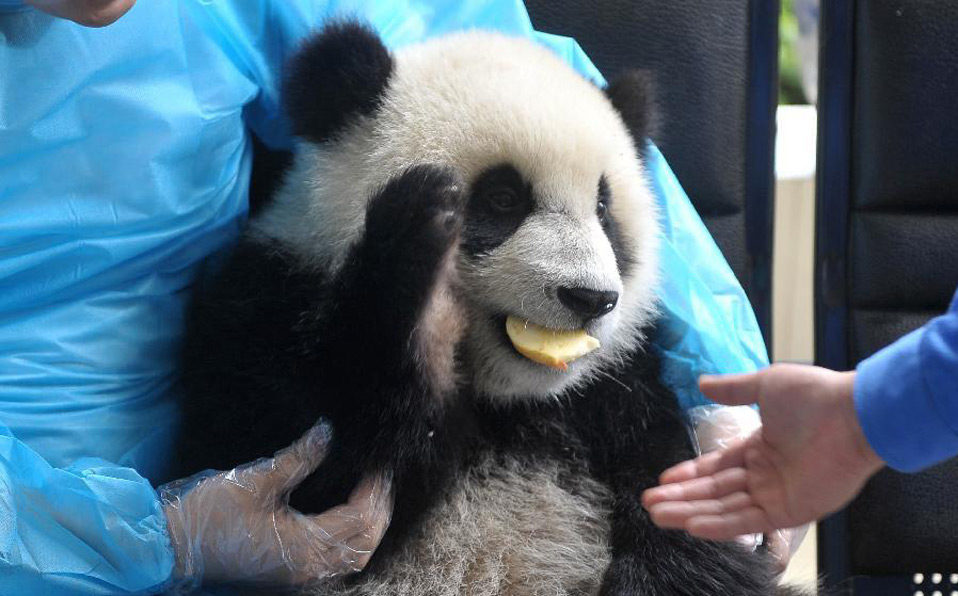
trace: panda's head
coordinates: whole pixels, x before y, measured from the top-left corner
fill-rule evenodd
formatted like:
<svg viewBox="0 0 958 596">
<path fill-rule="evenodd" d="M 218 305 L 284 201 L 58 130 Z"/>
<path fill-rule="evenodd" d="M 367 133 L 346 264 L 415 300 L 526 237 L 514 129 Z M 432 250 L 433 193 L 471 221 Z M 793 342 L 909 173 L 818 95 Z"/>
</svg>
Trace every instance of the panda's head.
<svg viewBox="0 0 958 596">
<path fill-rule="evenodd" d="M 466 185 L 467 199 L 458 270 L 471 322 L 461 347 L 469 373 L 482 393 L 497 398 L 558 395 L 589 379 L 636 347 L 656 307 L 658 221 L 656 208 L 645 178 L 642 155 L 650 109 L 644 78 L 630 73 L 604 90 L 590 83 L 547 50 L 531 42 L 486 32 L 461 32 L 389 53 L 375 33 L 357 23 L 332 24 L 308 43 L 291 64 L 285 91 L 286 108 L 300 144 L 294 167 L 275 203 L 256 224 L 264 233 L 284 239 L 319 266 L 336 270 L 351 243 L 361 235 L 366 203 L 372 193 L 394 175 L 417 163 L 443 164 L 456 170 Z M 584 329 L 602 343 L 599 349 L 571 363 L 563 373 L 518 355 L 504 332 L 507 314 L 553 329 Z"/>
</svg>

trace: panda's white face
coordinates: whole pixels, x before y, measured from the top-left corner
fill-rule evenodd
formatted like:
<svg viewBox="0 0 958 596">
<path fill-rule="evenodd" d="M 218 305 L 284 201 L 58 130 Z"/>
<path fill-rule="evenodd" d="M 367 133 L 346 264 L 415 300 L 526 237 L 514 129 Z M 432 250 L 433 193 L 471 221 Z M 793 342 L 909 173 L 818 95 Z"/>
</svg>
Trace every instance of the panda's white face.
<svg viewBox="0 0 958 596">
<path fill-rule="evenodd" d="M 631 320 L 622 325 L 636 305 L 627 302 L 626 288 L 633 247 L 625 244 L 609 211 L 612 204 L 608 184 L 602 174 L 579 189 L 566 184 L 553 188 L 537 183 L 507 163 L 485 170 L 470 186 L 460 255 L 460 272 L 465 298 L 470 307 L 470 325 L 464 352 L 477 385 L 489 394 L 505 397 L 551 394 L 563 391 L 594 368 L 603 355 L 609 355 L 623 335 L 635 331 Z M 506 333 L 505 321 L 508 315 L 551 329 L 570 330 L 583 329 L 601 342 L 603 348 L 569 364 L 569 370 L 561 372 L 529 360 L 517 353 Z"/>
<path fill-rule="evenodd" d="M 449 36 L 399 51 L 382 103 L 373 114 L 361 117 L 332 143 L 302 143 L 292 174 L 271 208 L 255 225 L 265 234 L 283 239 L 322 266 L 335 269 L 361 231 L 366 200 L 386 180 L 414 163 L 435 163 L 453 167 L 467 184 L 466 214 L 460 249 L 459 275 L 470 318 L 462 352 L 474 385 L 487 396 L 503 399 L 561 394 L 582 383 L 641 341 L 640 328 L 654 315 L 658 233 L 657 213 L 636 148 L 620 116 L 603 94 L 548 51 L 529 42 L 486 33 L 472 32 Z M 560 372 L 528 360 L 516 352 L 505 334 L 505 318 L 510 314 L 553 329 L 584 329 L 603 345 Z"/>
</svg>

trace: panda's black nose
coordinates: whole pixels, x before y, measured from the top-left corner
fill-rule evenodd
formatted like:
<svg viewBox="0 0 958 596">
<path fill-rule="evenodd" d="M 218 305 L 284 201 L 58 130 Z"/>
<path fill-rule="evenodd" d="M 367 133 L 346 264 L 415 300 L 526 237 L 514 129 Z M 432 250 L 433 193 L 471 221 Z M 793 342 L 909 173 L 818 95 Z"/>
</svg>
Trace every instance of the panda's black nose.
<svg viewBox="0 0 958 596">
<path fill-rule="evenodd" d="M 613 291 L 600 291 L 583 288 L 560 287 L 557 292 L 560 302 L 576 314 L 588 319 L 593 319 L 606 315 L 615 308 L 618 298 L 618 293 Z"/>
</svg>

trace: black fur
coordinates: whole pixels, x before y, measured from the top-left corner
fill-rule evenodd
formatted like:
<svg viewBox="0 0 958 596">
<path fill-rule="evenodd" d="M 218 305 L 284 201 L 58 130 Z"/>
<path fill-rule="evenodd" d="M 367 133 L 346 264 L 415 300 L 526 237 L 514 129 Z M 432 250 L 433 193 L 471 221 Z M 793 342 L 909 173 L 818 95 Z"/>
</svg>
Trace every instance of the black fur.
<svg viewBox="0 0 958 596">
<path fill-rule="evenodd" d="M 291 61 L 283 92 L 286 111 L 290 118 L 294 134 L 317 143 L 329 141 L 349 125 L 356 117 L 373 113 L 381 104 L 394 68 L 393 58 L 376 33 L 366 25 L 348 21 L 329 24 L 317 35 L 309 39 Z"/>
<path fill-rule="evenodd" d="M 646 140 L 655 135 L 658 117 L 658 111 L 654 98 L 654 89 L 651 74 L 645 71 L 635 69 L 625 71 L 613 80 L 605 90 L 606 95 L 620 115 L 635 143 L 638 151 L 644 156 L 647 149 Z"/>
<path fill-rule="evenodd" d="M 642 491 L 656 485 L 659 474 L 667 467 L 694 455 L 686 428 L 673 395 L 661 382 L 658 360 L 652 352 L 635 355 L 613 378 L 604 380 L 586 391 L 583 399 L 573 399 L 568 410 L 568 424 L 574 426 L 588 447 L 593 475 L 608 485 L 615 495 L 612 525 L 612 562 L 606 574 L 601 594 L 683 595 L 722 594 L 772 594 L 772 574 L 767 560 L 745 552 L 737 545 L 708 542 L 694 539 L 682 532 L 664 531 L 653 524 L 639 500 Z"/>
<path fill-rule="evenodd" d="M 255 135 L 251 135 L 253 150 L 253 160 L 250 178 L 249 201 L 249 217 L 254 218 L 267 203 L 269 198 L 273 196 L 293 162 L 293 154 L 289 151 L 272 149 Z"/>
<path fill-rule="evenodd" d="M 495 249 L 515 233 L 529 214 L 533 211 L 534 204 L 532 187 L 511 164 L 502 164 L 490 168 L 478 176 L 472 187 L 466 206 L 466 213 L 462 244 L 463 253 L 472 257 L 481 256 Z M 515 205 L 510 209 L 504 209 L 497 201 L 498 197 L 512 197 Z"/>
<path fill-rule="evenodd" d="M 225 469 L 270 454 L 292 442 L 321 417 L 331 421 L 335 430 L 328 458 L 291 496 L 291 504 L 306 513 L 318 512 L 342 502 L 365 473 L 392 472 L 397 493 L 421 507 L 396 507 L 392 541 L 441 493 L 439 485 L 454 469 L 452 452 L 462 424 L 449 424 L 449 418 L 460 418 L 457 400 L 443 397 L 427 385 L 409 346 L 435 284 L 440 261 L 457 246 L 461 225 L 461 184 L 447 171 L 422 166 L 411 169 L 385 186 L 369 204 L 365 232 L 335 277 L 328 278 L 282 248 L 250 239 L 242 241 L 210 289 L 201 289 L 194 300 L 183 362 L 185 389 L 179 474 L 184 475 L 208 468 Z"/>
<path fill-rule="evenodd" d="M 292 442 L 320 416 L 330 419 L 335 430 L 331 451 L 321 468 L 294 493 L 292 503 L 303 512 L 317 512 L 342 501 L 364 473 L 393 473 L 396 501 L 392 524 L 367 571 L 383 566 L 464 467 L 484 452 L 510 454 L 536 461 L 559 460 L 607 485 L 614 495 L 611 544 L 613 560 L 603 581 L 602 594 L 683 595 L 766 595 L 774 593 L 768 560 L 730 545 L 705 542 L 656 528 L 638 501 L 664 468 L 693 454 L 674 396 L 659 381 L 659 364 L 652 353 L 635 355 L 629 364 L 578 395 L 552 403 L 517 402 L 496 408 L 466 392 L 446 396 L 430 385 L 411 352 L 425 305 L 437 284 L 447 281 L 438 276 L 440 261 L 456 248 L 463 209 L 459 183 L 445 172 L 419 166 L 388 184 L 370 203 L 365 233 L 336 277 L 328 280 L 279 247 L 246 240 L 209 291 L 198 294 L 185 361 L 187 390 L 182 474 L 212 466 L 223 469 L 268 454 Z"/>
<path fill-rule="evenodd" d="M 628 243 L 622 233 L 620 224 L 611 211 L 611 206 L 614 199 L 611 194 L 609 186 L 605 176 L 601 176 L 598 188 L 598 199 L 606 204 L 608 212 L 600 221 L 614 253 L 619 271 L 622 276 L 628 276 L 636 263 L 635 248 Z"/>
<path fill-rule="evenodd" d="M 389 184 L 369 205 L 365 233 L 334 281 L 332 308 L 322 314 L 325 323 L 319 333 L 324 345 L 322 362 L 318 362 L 317 397 L 324 405 L 321 414 L 333 422 L 334 438 L 330 453 L 318 471 L 298 488 L 290 502 L 302 511 L 314 512 L 342 502 L 363 473 L 392 472 L 398 492 L 406 492 L 425 505 L 438 493 L 437 483 L 453 470 L 447 464 L 455 435 L 445 419 L 457 415 L 458 402 L 440 394 L 426 383 L 412 350 L 415 330 L 435 286 L 441 260 L 456 249 L 461 226 L 461 184 L 447 172 L 417 166 Z M 394 515 L 400 527 L 413 524 L 416 512 L 397 509 Z M 455 338 L 450 338 L 449 350 L 453 350 Z"/>
<path fill-rule="evenodd" d="M 210 284 L 197 287 L 188 319 L 182 366 L 186 396 L 182 404 L 183 417 L 179 453 L 180 475 L 206 469 L 231 469 L 237 465 L 270 454 L 290 444 L 290 438 L 299 436 L 315 423 L 321 412 L 319 401 L 313 398 L 312 361 L 319 359 L 318 346 L 310 330 L 312 313 L 324 310 L 329 302 L 330 284 L 278 244 L 266 244 L 247 238 L 240 242 Z"/>
</svg>

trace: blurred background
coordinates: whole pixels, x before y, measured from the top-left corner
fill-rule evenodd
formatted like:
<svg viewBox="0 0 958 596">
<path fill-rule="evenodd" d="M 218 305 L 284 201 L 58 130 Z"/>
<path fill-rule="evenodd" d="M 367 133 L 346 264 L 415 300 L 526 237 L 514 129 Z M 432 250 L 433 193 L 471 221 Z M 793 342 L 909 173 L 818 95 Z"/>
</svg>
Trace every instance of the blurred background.
<svg viewBox="0 0 958 596">
<path fill-rule="evenodd" d="M 816 138 L 817 126 L 818 38 L 819 0 L 783 0 L 779 26 L 779 78 L 775 169 L 776 185 L 774 264 L 773 299 L 773 351 L 776 360 L 811 364 L 814 360 L 813 305 Z M 786 572 L 785 581 L 813 586 L 817 576 L 816 554 L 816 529 L 813 525 Z"/>
</svg>

